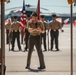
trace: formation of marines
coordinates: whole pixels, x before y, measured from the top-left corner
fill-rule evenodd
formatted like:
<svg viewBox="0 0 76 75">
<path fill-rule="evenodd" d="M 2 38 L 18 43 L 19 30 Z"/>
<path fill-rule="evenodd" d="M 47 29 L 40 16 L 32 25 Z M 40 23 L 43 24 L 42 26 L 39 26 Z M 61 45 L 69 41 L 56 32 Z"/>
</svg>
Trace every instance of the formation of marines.
<svg viewBox="0 0 76 75">
<path fill-rule="evenodd" d="M 28 47 L 29 37 L 30 34 L 28 30 L 28 25 L 29 21 L 33 20 L 31 18 L 30 20 L 30 15 L 27 15 L 27 22 L 25 26 L 24 24 L 25 29 L 24 27 L 23 33 L 21 33 L 22 29 L 20 27 L 20 22 L 16 20 L 19 18 L 16 16 L 14 16 L 14 19 L 12 23 L 11 23 L 9 19 L 9 22 L 6 26 L 5 24 L 6 32 L 6 44 L 9 44 L 9 40 L 11 39 L 12 49 L 10 50 L 14 51 L 15 38 L 17 38 L 17 42 L 19 50 L 22 50 L 20 44 L 20 34 L 24 35 L 22 36 L 25 37 L 25 44 L 24 52 L 27 51 Z M 56 19 L 56 14 L 53 14 L 52 17 L 52 22 L 51 20 L 48 26 L 47 23 L 45 20 L 45 16 L 43 15 L 42 14 L 40 22 L 42 22 L 44 27 L 44 33 L 39 34 L 41 35 L 41 45 L 43 41 L 44 49 L 44 51 L 47 51 L 46 44 L 46 30 L 50 30 L 51 45 L 50 43 L 51 46 L 51 49 L 49 50 L 53 50 L 53 44 L 55 41 L 55 46 L 56 50 L 59 50 L 58 45 L 58 40 L 59 32 L 59 28 L 60 30 L 62 26 L 61 23 L 59 23 Z M 23 43 L 24 39 L 24 38 L 21 38 L 21 43 Z M 11 35 L 13 36 L 11 38 L 10 34 Z M 25 31 L 26 28 L 26 33 Z M 9 37 L 10 36 L 10 39 Z"/>
<path fill-rule="evenodd" d="M 27 64 L 25 68 L 28 69 L 30 68 L 31 56 L 34 49 L 34 45 L 35 46 L 38 54 L 40 66 L 39 65 L 38 69 L 45 69 L 46 67 L 44 61 L 44 57 L 42 51 L 42 45 L 41 47 L 42 43 L 42 39 L 43 41 L 44 47 L 44 51 L 47 51 L 46 38 L 46 30 L 50 30 L 51 44 L 50 43 L 51 48 L 50 51 L 53 51 L 54 46 L 54 42 L 55 44 L 56 51 L 59 51 L 59 45 L 58 41 L 59 33 L 59 29 L 63 28 L 62 27 L 61 23 L 59 23 L 56 19 L 57 15 L 56 17 L 56 14 L 53 14 L 52 17 L 52 22 L 51 20 L 48 26 L 47 23 L 45 20 L 45 16 L 42 15 L 41 18 L 41 20 L 38 20 L 38 16 L 36 12 L 35 11 L 32 15 L 31 19 L 30 20 L 30 15 L 27 16 L 27 22 L 25 26 L 24 24 L 24 28 L 23 32 L 25 32 L 23 36 L 25 36 L 25 47 L 23 52 L 27 51 L 28 49 Z M 12 34 L 12 38 L 11 36 L 12 39 L 11 44 L 12 46 L 11 51 L 15 51 L 14 46 L 15 48 L 15 39 L 17 39 L 17 43 L 19 51 L 23 51 L 22 50 L 20 42 L 20 33 L 22 29 L 20 28 L 20 24 L 22 24 L 18 21 L 16 20 L 18 19 L 17 16 L 14 16 L 14 19 L 12 23 L 10 22 L 5 26 L 6 30 L 6 43 L 9 44 L 9 39 L 10 39 L 9 35 Z M 21 43 L 23 43 L 23 37 L 21 40 Z"/>
</svg>

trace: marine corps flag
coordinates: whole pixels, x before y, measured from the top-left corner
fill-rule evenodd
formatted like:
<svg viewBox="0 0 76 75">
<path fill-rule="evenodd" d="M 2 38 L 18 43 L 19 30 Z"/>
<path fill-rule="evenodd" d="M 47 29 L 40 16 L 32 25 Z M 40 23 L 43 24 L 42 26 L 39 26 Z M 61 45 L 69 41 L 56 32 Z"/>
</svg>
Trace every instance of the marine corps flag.
<svg viewBox="0 0 76 75">
<path fill-rule="evenodd" d="M 38 20 L 40 20 L 40 0 L 38 0 L 37 11 L 38 16 Z"/>
</svg>

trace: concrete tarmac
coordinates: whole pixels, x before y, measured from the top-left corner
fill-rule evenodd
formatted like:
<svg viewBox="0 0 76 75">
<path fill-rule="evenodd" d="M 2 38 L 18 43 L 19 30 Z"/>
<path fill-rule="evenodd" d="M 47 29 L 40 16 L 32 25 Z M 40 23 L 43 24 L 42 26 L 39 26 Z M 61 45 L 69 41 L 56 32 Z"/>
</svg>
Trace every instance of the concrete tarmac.
<svg viewBox="0 0 76 75">
<path fill-rule="evenodd" d="M 27 53 L 29 52 L 18 51 L 17 44 L 15 44 L 15 51 L 17 52 L 9 51 L 9 45 L 4 45 L 6 46 L 5 51 L 5 57 L 6 71 L 6 75 L 27 75 L 25 74 L 29 75 L 33 74 L 34 75 L 71 75 L 70 71 L 71 73 L 71 48 L 70 50 L 71 46 L 71 34 L 70 36 L 71 32 L 70 29 L 70 25 L 64 25 L 64 26 L 63 28 L 64 32 L 59 31 L 59 47 L 60 51 L 55 51 L 55 49 L 54 47 L 54 51 L 46 51 L 46 52 L 43 51 L 44 57 L 46 68 L 45 70 L 38 70 L 37 67 L 39 67 L 39 61 L 38 56 L 35 48 L 35 51 L 33 51 L 31 61 L 31 67 L 30 65 L 31 69 L 29 70 L 25 69 L 27 58 Z M 75 65 L 76 61 L 76 27 L 73 27 L 73 67 L 74 75 L 76 75 L 76 63 Z M 48 50 L 48 33 L 47 31 L 47 36 L 46 36 L 47 38 L 47 42 L 46 40 L 47 44 L 47 50 Z M 50 48 L 50 36 L 49 37 L 49 50 Z M 26 45 L 21 45 L 22 49 L 23 50 L 24 50 L 24 46 Z M 42 50 L 45 50 L 44 49 L 43 44 L 42 46 Z M 50 35 L 50 32 L 49 34 Z"/>
</svg>

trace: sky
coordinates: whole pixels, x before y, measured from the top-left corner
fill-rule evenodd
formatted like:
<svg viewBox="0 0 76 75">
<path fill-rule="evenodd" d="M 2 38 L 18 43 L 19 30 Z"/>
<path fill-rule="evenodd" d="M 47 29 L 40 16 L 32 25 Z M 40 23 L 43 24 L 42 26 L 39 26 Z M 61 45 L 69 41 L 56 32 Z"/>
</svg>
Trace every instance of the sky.
<svg viewBox="0 0 76 75">
<path fill-rule="evenodd" d="M 47 13 L 64 13 L 62 14 L 66 13 L 69 14 L 70 12 L 70 6 L 67 1 L 68 0 L 40 0 L 40 7 L 48 9 L 47 11 L 46 11 L 42 9 L 41 10 L 42 12 Z M 10 3 L 5 3 L 5 10 L 10 8 L 22 6 L 23 4 L 23 0 L 10 0 Z M 25 4 L 35 5 L 34 6 L 35 8 L 37 5 L 38 0 L 25 0 Z M 73 13 L 76 13 L 76 6 L 73 6 Z M 10 11 L 5 11 L 5 14 L 8 14 L 9 12 Z"/>
</svg>

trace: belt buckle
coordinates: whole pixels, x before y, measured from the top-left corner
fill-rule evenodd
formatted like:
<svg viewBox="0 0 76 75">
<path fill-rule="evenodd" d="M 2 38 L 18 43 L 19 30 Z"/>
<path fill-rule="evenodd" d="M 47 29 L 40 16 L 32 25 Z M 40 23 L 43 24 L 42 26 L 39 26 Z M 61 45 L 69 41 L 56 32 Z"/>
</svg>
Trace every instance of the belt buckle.
<svg viewBox="0 0 76 75">
<path fill-rule="evenodd" d="M 56 31 L 55 29 L 54 31 Z"/>
<path fill-rule="evenodd" d="M 17 32 L 17 30 L 14 31 Z"/>
</svg>

